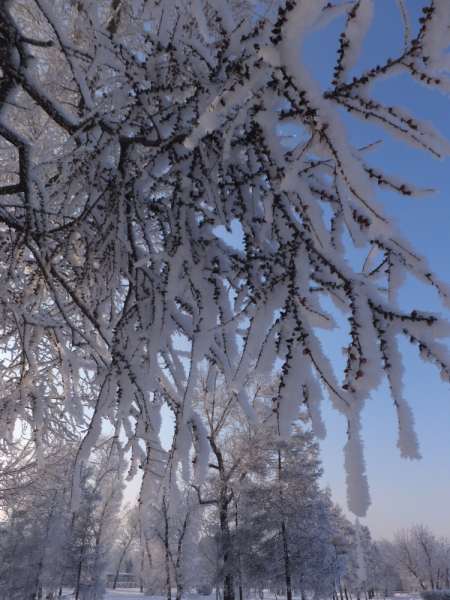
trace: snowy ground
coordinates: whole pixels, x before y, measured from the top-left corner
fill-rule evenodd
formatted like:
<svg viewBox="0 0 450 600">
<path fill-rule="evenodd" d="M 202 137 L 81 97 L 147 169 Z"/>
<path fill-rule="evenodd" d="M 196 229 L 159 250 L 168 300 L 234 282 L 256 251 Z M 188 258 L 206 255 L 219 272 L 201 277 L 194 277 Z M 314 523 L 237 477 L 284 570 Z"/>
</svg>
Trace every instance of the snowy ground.
<svg viewBox="0 0 450 600">
<path fill-rule="evenodd" d="M 118 589 L 114 590 L 108 589 L 105 596 L 105 600 L 135 600 L 147 598 L 140 593 L 138 589 Z M 398 593 L 392 598 L 387 598 L 385 599 L 379 596 L 378 600 L 420 600 L 420 595 L 417 593 L 409 593 L 401 592 L 403 593 Z M 188 594 L 184 597 L 188 600 L 215 600 L 215 594 L 208 596 L 199 596 L 196 594 Z M 264 594 L 264 600 L 275 600 L 274 596 L 268 594 Z M 165 597 L 153 596 L 151 600 L 167 600 Z M 278 600 L 283 600 L 283 597 L 278 597 Z"/>
<path fill-rule="evenodd" d="M 143 594 L 139 592 L 138 588 L 134 589 L 115 589 L 117 590 L 106 589 L 105 600 L 135 600 L 143 598 Z"/>
</svg>

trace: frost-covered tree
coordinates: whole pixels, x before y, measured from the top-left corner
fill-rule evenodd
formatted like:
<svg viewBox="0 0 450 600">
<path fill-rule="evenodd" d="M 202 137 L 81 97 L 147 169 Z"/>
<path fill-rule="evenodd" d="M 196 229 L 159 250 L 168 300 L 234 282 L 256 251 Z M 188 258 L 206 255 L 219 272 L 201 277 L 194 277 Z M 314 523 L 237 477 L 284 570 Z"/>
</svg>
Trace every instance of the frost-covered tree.
<svg viewBox="0 0 450 600">
<path fill-rule="evenodd" d="M 415 589 L 421 590 L 450 589 L 450 541 L 445 538 L 437 538 L 424 524 L 416 524 L 408 528 L 398 531 L 395 536 L 392 550 L 396 566 L 402 577 L 403 581 Z"/>
<path fill-rule="evenodd" d="M 80 497 L 78 510 L 70 514 L 70 522 L 68 526 L 65 547 L 65 564 L 63 581 L 74 589 L 75 600 L 99 600 L 103 595 L 105 583 L 104 576 L 108 563 L 118 519 L 118 514 L 122 498 L 123 482 L 117 479 L 116 473 L 117 465 L 110 459 L 109 452 L 103 452 L 98 461 L 91 460 L 75 467 L 81 469 L 80 480 Z M 111 451 L 111 445 L 105 443 L 108 447 Z M 97 458 L 94 453 L 93 458 Z"/>
<path fill-rule="evenodd" d="M 286 442 L 279 441 L 276 425 L 253 425 L 243 417 L 234 394 L 227 389 L 223 377 L 217 374 L 209 383 L 203 373 L 201 380 L 202 386 L 196 391 L 194 406 L 207 425 L 211 450 L 208 476 L 202 486 L 195 486 L 200 504 L 204 508 L 203 525 L 204 536 L 199 545 L 199 553 L 205 555 L 201 561 L 202 571 L 214 583 L 216 578 L 215 552 L 219 553 L 219 575 L 225 600 L 241 599 L 251 590 L 260 591 L 268 588 L 276 592 L 282 590 L 291 598 L 293 590 L 304 593 L 313 591 L 319 596 L 332 595 L 333 585 L 345 571 L 346 559 L 342 554 L 338 556 L 331 542 L 336 537 L 335 512 L 328 493 L 320 491 L 318 483 L 321 473 L 317 442 L 306 424 L 309 418 L 304 411 L 294 424 L 292 437 Z M 251 372 L 247 377 L 244 385 L 254 411 L 263 419 L 273 404 L 274 391 L 278 388 L 279 376 L 265 377 Z M 216 542 L 213 535 L 218 532 L 222 535 Z"/>
<path fill-rule="evenodd" d="M 1 540 L 0 579 L 0 589 L 2 597 L 6 599 L 39 598 L 42 594 L 42 589 L 55 591 L 59 587 L 62 563 L 61 551 L 67 532 L 68 515 L 67 510 L 70 500 L 67 490 L 67 485 L 70 480 L 70 466 L 74 459 L 74 446 L 55 443 L 51 452 L 46 452 L 46 470 L 39 472 L 35 461 L 27 459 L 29 443 L 22 444 L 18 441 L 15 451 L 11 453 L 11 459 L 3 473 L 0 503 L 4 521 Z"/>
<path fill-rule="evenodd" d="M 329 499 L 319 488 L 319 479 L 322 474 L 318 454 L 318 446 L 311 432 L 295 423 L 291 438 L 285 442 L 278 441 L 275 431 L 261 431 L 259 438 L 252 441 L 253 454 L 257 459 L 242 491 L 240 527 L 236 533 L 241 551 L 243 578 L 247 588 L 285 590 L 287 599 L 291 600 L 295 591 L 305 598 L 307 592 L 313 592 L 318 597 L 330 597 L 333 592 L 333 583 L 343 575 L 345 564 L 335 553 L 332 543 L 335 534 Z"/>
<path fill-rule="evenodd" d="M 128 506 L 121 512 L 120 525 L 114 536 L 114 554 L 110 566 L 114 571 L 113 589 L 116 589 L 120 571 L 133 573 L 130 569 L 130 560 L 132 570 L 133 562 L 131 558 L 126 559 L 134 548 L 133 547 L 139 539 L 139 514 L 136 505 L 131 508 Z"/>
<path fill-rule="evenodd" d="M 395 556 L 395 549 L 393 543 L 390 541 L 384 539 L 377 542 L 377 547 L 379 551 L 380 560 L 377 565 L 376 575 L 377 577 L 377 587 L 379 594 L 385 598 L 392 596 L 402 582 L 397 566 Z"/>
<path fill-rule="evenodd" d="M 6 600 L 36 600 L 44 596 L 60 595 L 63 585 L 71 585 L 78 600 L 100 600 L 104 586 L 103 576 L 106 566 L 117 512 L 120 504 L 123 484 L 116 476 L 117 466 L 110 458 L 111 445 L 105 442 L 96 448 L 92 454 L 89 466 L 84 465 L 79 510 L 76 514 L 71 511 L 71 482 L 76 458 L 77 446 L 73 444 L 61 444 L 54 440 L 53 450 L 46 452 L 46 468 L 39 470 L 35 461 L 23 463 L 17 459 L 14 470 L 10 465 L 8 476 L 4 473 L 0 504 L 4 520 L 0 542 L 0 595 Z M 24 456 L 24 448 L 19 446 L 17 454 L 19 459 Z"/>
<path fill-rule="evenodd" d="M 188 488 L 183 491 L 182 497 L 175 510 L 170 513 L 167 497 L 164 493 L 162 503 L 150 505 L 149 525 L 147 531 L 147 550 L 149 562 L 148 569 L 144 574 L 144 578 L 147 582 L 147 595 L 166 595 L 168 600 L 173 598 L 173 590 L 176 590 L 175 600 L 181 600 L 183 593 L 198 582 L 196 571 L 199 533 L 198 529 L 200 525 L 198 520 L 199 508 L 195 492 Z"/>
<path fill-rule="evenodd" d="M 192 485 L 197 492 L 200 505 L 214 508 L 211 514 L 215 529 L 209 533 L 220 532 L 221 573 L 223 577 L 223 592 L 224 600 L 234 599 L 235 577 L 240 578 L 237 566 L 239 547 L 230 535 L 232 529 L 237 527 L 242 484 L 248 474 L 249 466 L 249 453 L 255 450 L 253 443 L 262 432 L 249 424 L 242 414 L 235 394 L 227 388 L 226 381 L 219 371 L 210 370 L 207 372 L 203 371 L 200 376 L 200 384 L 194 395 L 194 407 L 206 425 L 210 450 L 210 460 L 208 464 L 208 475 L 204 486 Z M 264 415 L 263 407 L 270 402 L 277 385 L 277 378 L 259 377 L 249 372 L 244 383 L 244 388 L 250 400 L 252 408 L 255 412 Z"/>
<path fill-rule="evenodd" d="M 345 455 L 350 510 L 363 515 L 369 503 L 360 435 L 360 413 L 371 391 L 387 376 L 400 423 L 398 443 L 402 457 L 419 457 L 411 410 L 402 394 L 402 363 L 397 341 L 402 336 L 416 345 L 420 356 L 436 365 L 444 380 L 449 380 L 450 356 L 438 339 L 448 333 L 444 321 L 433 313 L 403 311 L 395 296 L 407 273 L 436 289 L 448 308 L 450 292 L 387 217 L 375 194 L 378 186 L 415 198 L 420 190 L 371 166 L 363 151 L 349 144 L 341 110 L 385 129 L 393 138 L 441 159 L 450 152 L 450 146 L 430 124 L 419 120 L 402 108 L 387 106 L 372 96 L 374 83 L 404 73 L 421 85 L 448 93 L 450 7 L 444 0 L 425 0 L 419 23 L 412 27 L 404 0 L 397 1 L 404 18 L 403 44 L 395 56 L 359 67 L 357 59 L 377 5 L 370 0 L 332 3 L 322 0 L 247 3 L 219 0 L 4 0 L 0 5 L 0 295 L 1 385 L 0 426 L 3 437 L 11 436 L 18 418 L 29 422 L 40 457 L 51 434 L 66 437 L 87 421 L 87 432 L 77 460 L 86 460 L 107 418 L 119 432 L 123 426 L 132 453 L 131 476 L 141 463 L 144 469 L 143 499 L 175 485 L 178 464 L 189 477 L 191 444 L 196 448 L 195 483 L 204 479 L 208 462 L 206 431 L 191 403 L 203 360 L 220 372 L 248 418 L 256 419 L 243 383 L 251 366 L 266 374 L 279 362 L 282 371 L 267 418 L 285 438 L 302 402 L 308 406 L 316 435 L 324 435 L 319 408 L 323 387 L 349 424 Z M 336 44 L 335 73 L 324 93 L 306 65 L 302 46 L 308 34 L 343 14 L 345 22 Z M 317 331 L 334 327 L 333 314 L 325 312 L 319 301 L 326 296 L 348 317 L 347 363 L 343 375 L 333 372 L 330 349 L 321 347 Z M 161 404 L 166 402 L 176 417 L 176 432 L 168 469 L 164 469 L 158 436 Z M 347 260 L 349 244 L 367 252 L 362 269 Z M 232 231 L 241 241 L 233 246 L 223 234 Z M 74 469 L 76 487 L 81 469 Z"/>
<path fill-rule="evenodd" d="M 339 505 L 333 505 L 331 509 L 335 534 L 333 541 L 337 558 L 344 562 L 344 571 L 339 586 L 339 597 L 343 600 L 343 596 L 352 598 L 354 594 L 358 600 L 366 596 L 370 599 L 375 596 L 376 590 L 383 589 L 383 581 L 392 579 L 395 575 L 387 571 L 384 574 L 382 570 L 393 563 L 383 559 L 377 544 L 373 542 L 369 528 L 357 522 L 353 524 L 345 517 Z M 393 589 L 392 584 L 398 582 L 398 574 L 395 574 L 396 579 L 390 583 L 389 590 Z"/>
</svg>

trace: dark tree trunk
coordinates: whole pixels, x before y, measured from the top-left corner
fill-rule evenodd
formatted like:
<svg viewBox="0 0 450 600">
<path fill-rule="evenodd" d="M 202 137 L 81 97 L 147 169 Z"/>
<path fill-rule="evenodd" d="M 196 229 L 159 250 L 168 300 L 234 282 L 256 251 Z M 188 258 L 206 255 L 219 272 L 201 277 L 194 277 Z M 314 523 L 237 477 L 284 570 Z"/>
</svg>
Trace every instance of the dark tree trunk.
<svg viewBox="0 0 450 600">
<path fill-rule="evenodd" d="M 44 557 L 48 539 L 50 531 L 50 527 L 56 501 L 57 495 L 57 490 L 55 490 L 51 511 L 50 511 L 46 527 L 45 537 L 43 543 L 38 566 L 36 574 L 35 585 L 35 590 L 31 597 L 35 598 L 36 596 L 41 599 L 42 595 L 41 575 L 44 564 Z"/>
<path fill-rule="evenodd" d="M 223 568 L 224 572 L 223 593 L 223 600 L 235 600 L 234 587 L 234 579 L 232 574 L 227 569 L 229 564 L 230 554 L 228 547 L 229 541 L 228 507 L 228 503 L 223 503 L 220 508 L 220 521 L 222 537 L 222 545 L 224 546 L 225 550 L 223 554 Z"/>
<path fill-rule="evenodd" d="M 223 587 L 223 600 L 235 600 L 234 585 L 234 579 L 233 574 L 228 571 L 229 562 L 231 555 L 229 547 L 229 513 L 228 508 L 233 496 L 229 491 L 228 484 L 228 479 L 225 470 L 225 466 L 222 454 L 213 437 L 209 437 L 210 444 L 211 448 L 216 456 L 221 484 L 221 488 L 218 503 L 219 510 L 220 528 L 222 536 L 223 560 L 223 570 L 224 574 Z"/>
<path fill-rule="evenodd" d="M 181 597 L 184 591 L 184 585 L 180 577 L 181 559 L 182 559 L 183 543 L 189 522 L 190 516 L 188 511 L 182 525 L 181 532 L 178 541 L 177 554 L 177 558 L 175 568 L 175 574 L 177 587 L 177 591 L 176 600 L 181 600 Z"/>
<path fill-rule="evenodd" d="M 284 520 L 281 525 L 282 533 L 283 544 L 284 560 L 285 572 L 286 590 L 286 594 L 287 600 L 292 600 L 292 595 L 290 563 L 289 549 L 287 541 L 286 526 Z"/>
<path fill-rule="evenodd" d="M 164 544 L 165 550 L 165 560 L 166 576 L 167 596 L 167 600 L 171 600 L 171 587 L 170 564 L 170 559 L 169 532 L 169 517 L 167 513 L 167 509 L 165 500 L 165 496 L 163 499 L 163 514 L 165 522 Z"/>
<path fill-rule="evenodd" d="M 291 574 L 290 561 L 289 548 L 287 538 L 286 523 L 285 525 L 284 515 L 282 515 L 281 532 L 283 543 L 284 562 L 285 570 L 286 592 L 287 600 L 292 600 L 292 587 Z M 283 496 L 281 476 L 282 464 L 281 456 L 281 452 L 282 451 L 278 450 L 278 469 L 279 485 L 280 503 L 283 507 Z"/>
<path fill-rule="evenodd" d="M 240 553 L 239 553 L 237 559 L 239 560 L 237 561 L 239 566 L 238 571 L 239 587 L 238 585 L 239 595 L 239 600 L 243 600 L 242 578 L 241 568 Z M 235 499 L 235 526 L 237 532 L 238 530 L 238 504 Z"/>
<path fill-rule="evenodd" d="M 84 549 L 84 539 L 81 553 L 79 561 L 77 574 L 76 589 L 75 600 L 78 600 L 79 596 L 81 578 L 82 568 L 82 564 Z"/>
<path fill-rule="evenodd" d="M 121 556 L 115 576 L 113 585 L 113 589 L 116 589 L 116 587 L 120 571 L 120 568 L 124 557 L 132 541 L 130 537 L 130 539 L 126 545 Z"/>
</svg>

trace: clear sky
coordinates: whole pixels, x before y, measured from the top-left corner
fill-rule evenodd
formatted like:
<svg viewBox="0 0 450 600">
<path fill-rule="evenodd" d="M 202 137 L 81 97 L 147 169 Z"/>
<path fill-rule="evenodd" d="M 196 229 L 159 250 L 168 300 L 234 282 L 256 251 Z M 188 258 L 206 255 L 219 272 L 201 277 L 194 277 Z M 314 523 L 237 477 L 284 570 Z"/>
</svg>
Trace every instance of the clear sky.
<svg viewBox="0 0 450 600">
<path fill-rule="evenodd" d="M 437 534 L 450 538 L 450 385 L 442 383 L 436 369 L 419 361 L 415 348 L 405 343 L 403 349 L 406 370 L 405 383 L 405 396 L 414 409 L 423 459 L 415 462 L 401 459 L 396 447 L 397 427 L 395 410 L 386 383 L 374 393 L 363 414 L 363 435 L 365 440 L 367 467 L 372 503 L 367 515 L 361 522 L 368 525 L 374 538 L 392 538 L 395 530 L 419 522 L 425 523 Z M 392 142 L 380 128 L 356 121 L 350 116 L 343 114 L 355 146 L 361 147 L 380 139 L 385 141 L 369 158 L 373 165 L 385 169 L 387 173 L 400 175 L 418 186 L 438 189 L 436 194 L 417 201 L 407 197 L 379 191 L 379 197 L 391 217 L 398 219 L 399 228 L 420 253 L 428 257 L 432 270 L 450 285 L 450 159 L 440 162 L 401 143 Z M 430 120 L 450 139 L 450 101 L 438 92 L 429 90 L 413 82 L 407 75 L 378 84 L 374 94 L 391 105 L 402 104 L 418 117 Z M 403 25 L 396 0 L 375 0 L 375 16 L 355 72 L 380 64 L 388 58 L 398 56 L 404 41 Z M 321 444 L 324 472 L 323 483 L 330 485 L 335 500 L 345 507 L 346 501 L 343 447 L 346 441 L 346 423 L 344 418 L 332 409 L 329 400 L 322 404 L 328 436 Z M 338 42 L 344 19 L 340 18 L 321 31 L 312 33 L 305 45 L 304 51 L 314 76 L 325 89 L 330 86 Z M 419 309 L 442 311 L 440 304 L 432 289 L 407 280 L 400 296 L 400 305 L 407 310 Z M 410 9 L 413 25 L 417 25 L 424 0 L 405 0 Z M 163 430 L 163 441 L 169 446 L 171 429 L 170 420 L 166 418 Z M 321 336 L 322 342 L 336 344 L 335 335 L 324 332 Z M 336 366 L 342 361 L 341 347 L 346 344 L 344 335 L 335 355 Z M 136 481 L 130 488 L 128 496 L 135 495 L 138 486 Z"/>
<path fill-rule="evenodd" d="M 450 385 L 442 383 L 436 369 L 418 359 L 416 349 L 405 342 L 403 348 L 406 369 L 405 396 L 414 409 L 423 459 L 419 461 L 402 460 L 396 447 L 397 427 L 395 411 L 386 383 L 374 393 L 363 414 L 363 435 L 365 440 L 367 469 L 373 504 L 362 522 L 368 525 L 375 539 L 383 537 L 391 538 L 396 530 L 416 522 L 425 522 L 436 534 L 450 537 Z M 437 193 L 417 201 L 388 192 L 379 192 L 379 198 L 383 201 L 390 217 L 398 219 L 399 227 L 420 253 L 428 257 L 432 270 L 450 284 L 450 160 L 439 162 L 421 152 L 392 141 L 380 128 L 356 121 L 345 113 L 353 145 L 360 147 L 381 138 L 385 142 L 370 157 L 370 162 L 392 174 L 399 174 L 418 186 L 438 189 Z M 450 140 L 450 101 L 439 92 L 428 90 L 405 75 L 377 85 L 374 89 L 375 96 L 391 105 L 402 104 L 415 116 L 432 121 Z M 404 42 L 403 26 L 400 12 L 395 0 L 376 0 L 374 20 L 366 38 L 356 73 L 398 56 Z M 344 507 L 346 503 L 342 449 L 346 439 L 346 422 L 326 401 L 324 405 L 324 417 L 327 424 L 328 437 L 321 443 L 325 482 L 330 484 L 334 499 Z M 328 28 L 312 34 L 306 43 L 305 52 L 314 74 L 324 88 L 330 85 L 334 57 L 332 47 L 338 48 L 337 40 L 343 20 L 332 23 Z M 401 306 L 406 309 L 442 310 L 437 295 L 432 289 L 407 280 L 399 298 Z M 413 27 L 417 27 L 424 1 L 406 0 L 406 6 L 410 9 Z M 340 348 L 336 348 L 336 363 L 340 362 Z M 328 338 L 325 333 L 322 337 L 324 344 Z"/>
</svg>

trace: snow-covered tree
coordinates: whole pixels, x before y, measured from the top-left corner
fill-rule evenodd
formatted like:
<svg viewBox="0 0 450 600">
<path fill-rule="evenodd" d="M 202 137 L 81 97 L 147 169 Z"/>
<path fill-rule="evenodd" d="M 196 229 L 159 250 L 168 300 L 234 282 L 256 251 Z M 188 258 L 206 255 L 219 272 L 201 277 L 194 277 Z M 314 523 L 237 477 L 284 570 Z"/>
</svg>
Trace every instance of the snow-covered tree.
<svg viewBox="0 0 450 600">
<path fill-rule="evenodd" d="M 52 451 L 46 453 L 46 466 L 44 470 L 38 469 L 35 461 L 21 465 L 17 460 L 15 469 L 10 468 L 7 482 L 5 474 L 0 502 L 6 521 L 2 529 L 0 565 L 0 594 L 6 600 L 36 600 L 44 595 L 61 594 L 62 585 L 73 586 L 75 595 L 79 600 L 101 600 L 104 584 L 103 575 L 107 565 L 109 550 L 118 508 L 120 504 L 123 484 L 117 477 L 117 457 L 110 457 L 111 445 L 106 439 L 93 451 L 89 465 L 83 465 L 81 493 L 78 513 L 71 512 L 71 483 L 78 447 L 74 444 L 60 444 L 55 439 Z M 19 446 L 18 457 L 24 457 L 23 448 Z"/>
<path fill-rule="evenodd" d="M 200 505 L 204 507 L 204 536 L 199 545 L 199 552 L 204 555 L 204 574 L 209 573 L 209 581 L 216 582 L 216 566 L 212 557 L 219 551 L 219 568 L 224 598 L 231 600 L 238 594 L 241 600 L 249 590 L 283 590 L 290 598 L 294 589 L 301 592 L 313 591 L 320 596 L 333 592 L 332 584 L 345 572 L 346 560 L 342 554 L 338 556 L 331 542 L 336 535 L 334 511 L 328 492 L 320 491 L 318 483 L 321 473 L 317 442 L 306 424 L 309 418 L 306 412 L 295 422 L 293 436 L 286 442 L 280 442 L 275 425 L 253 425 L 243 418 L 234 394 L 227 389 L 223 378 L 217 372 L 210 382 L 202 376 L 202 386 L 196 391 L 194 407 L 208 426 L 208 440 L 211 446 L 211 459 L 205 484 L 193 487 L 197 490 Z M 263 418 L 273 404 L 273 396 L 279 382 L 278 376 L 266 377 L 250 372 L 244 385 L 254 411 Z M 220 532 L 220 539 L 216 542 L 213 536 Z"/>
<path fill-rule="evenodd" d="M 330 597 L 333 592 L 333 585 L 343 574 L 346 564 L 335 553 L 332 542 L 335 534 L 329 499 L 319 488 L 319 479 L 322 473 L 318 456 L 318 446 L 311 432 L 303 429 L 302 425 L 294 424 L 292 437 L 286 442 L 278 441 L 274 431 L 262 430 L 259 439 L 252 440 L 253 454 L 257 458 L 242 492 L 241 525 L 237 532 L 238 542 L 241 548 L 243 576 L 246 586 L 261 589 L 285 590 L 287 599 L 291 600 L 294 590 L 306 598 L 306 592 L 313 592 L 318 597 Z"/>
<path fill-rule="evenodd" d="M 355 557 L 355 530 L 353 525 L 344 514 L 341 507 L 337 504 L 332 504 L 331 499 L 331 490 L 327 486 L 325 493 L 331 506 L 330 511 L 333 521 L 334 536 L 331 542 L 334 548 L 336 559 L 342 566 L 342 574 L 340 580 L 335 582 L 335 594 L 332 596 L 339 597 L 343 600 L 344 596 L 347 600 L 349 592 L 351 600 L 352 585 Z"/>
<path fill-rule="evenodd" d="M 400 336 L 417 346 L 420 357 L 435 364 L 444 380 L 449 380 L 450 356 L 438 339 L 448 333 L 440 316 L 421 311 L 405 312 L 397 302 L 397 293 L 407 273 L 436 289 L 448 308 L 450 292 L 387 217 L 375 194 L 379 186 L 415 199 L 422 191 L 372 166 L 363 151 L 350 145 L 341 111 L 385 129 L 393 138 L 440 159 L 450 153 L 450 144 L 428 123 L 417 119 L 402 107 L 385 105 L 371 94 L 376 81 L 405 74 L 422 86 L 448 93 L 449 3 L 429 0 L 413 28 L 404 0 L 398 0 L 406 28 L 397 34 L 405 41 L 396 55 L 360 67 L 357 59 L 377 4 L 370 0 L 330 3 L 326 0 L 269 2 L 161 0 L 4 0 L 0 5 L 0 246 L 1 436 L 11 435 L 18 419 L 29 422 L 40 458 L 51 434 L 65 438 L 88 420 L 87 432 L 77 458 L 79 466 L 97 442 L 103 418 L 125 431 L 132 454 L 131 476 L 141 463 L 144 468 L 143 499 L 175 485 L 177 466 L 182 463 L 186 479 L 190 470 L 189 446 L 196 448 L 195 482 L 204 479 L 208 465 L 206 431 L 191 403 L 204 359 L 213 371 L 219 370 L 248 418 L 257 419 L 243 385 L 250 366 L 265 374 L 281 363 L 281 376 L 267 417 L 285 438 L 302 402 L 308 406 L 316 435 L 324 435 L 319 408 L 323 387 L 349 424 L 345 455 L 350 510 L 362 516 L 369 502 L 360 434 L 360 413 L 371 391 L 387 376 L 399 421 L 398 446 L 403 457 L 419 457 L 412 412 L 402 394 Z M 302 44 L 311 32 L 343 14 L 345 23 L 334 47 L 337 52 L 334 77 L 323 93 L 306 63 Z M 341 376 L 332 371 L 329 348 L 322 348 L 316 331 L 334 327 L 334 317 L 319 304 L 327 296 L 348 316 L 347 364 Z M 168 470 L 164 470 L 158 435 L 162 402 L 175 413 L 176 433 Z M 368 253 L 362 269 L 346 260 L 351 245 Z M 226 242 L 225 232 L 234 232 L 240 242 Z"/>
<path fill-rule="evenodd" d="M 445 538 L 437 538 L 424 524 L 416 524 L 408 528 L 398 531 L 395 535 L 393 547 L 393 553 L 397 568 L 401 575 L 404 582 L 413 588 L 419 590 L 450 589 L 450 541 Z"/>
<path fill-rule="evenodd" d="M 360 597 L 361 591 L 365 592 L 367 585 L 367 578 L 368 580 L 367 572 L 366 559 L 364 553 L 361 537 L 360 526 L 358 519 L 355 524 L 356 540 L 356 545 L 355 550 L 356 554 L 357 572 L 356 576 L 357 578 L 357 596 L 358 600 Z"/>
<path fill-rule="evenodd" d="M 199 503 L 204 507 L 214 507 L 212 515 L 214 524 L 210 534 L 220 532 L 221 573 L 223 577 L 223 594 L 224 600 L 234 599 L 235 576 L 239 577 L 239 570 L 237 566 L 239 546 L 230 536 L 231 530 L 237 527 L 241 489 L 249 469 L 249 450 L 256 451 L 252 441 L 257 439 L 259 431 L 249 424 L 240 411 L 236 395 L 228 389 L 224 378 L 218 371 L 210 370 L 207 372 L 203 371 L 200 376 L 200 385 L 194 396 L 194 407 L 206 424 L 210 449 L 209 473 L 204 487 L 193 485 L 197 492 Z M 269 402 L 277 385 L 277 378 L 259 377 L 252 373 L 248 373 L 244 386 L 254 412 L 263 413 L 262 407 Z"/>
<path fill-rule="evenodd" d="M 344 563 L 344 573 L 339 583 L 340 587 L 335 592 L 341 599 L 346 598 L 352 600 L 353 595 L 357 598 L 373 598 L 378 590 L 393 589 L 393 585 L 397 584 L 399 578 L 392 563 L 385 554 L 381 553 L 377 543 L 373 542 L 369 528 L 357 522 L 353 524 L 344 514 L 339 505 L 332 505 L 331 512 L 335 536 L 332 542 L 335 548 L 336 556 Z M 387 569 L 388 564 L 391 570 Z"/>
<path fill-rule="evenodd" d="M 0 588 L 2 597 L 6 599 L 39 598 L 44 588 L 48 591 L 57 589 L 60 585 L 63 560 L 61 551 L 67 531 L 68 514 L 67 510 L 70 499 L 67 493 L 67 485 L 70 480 L 70 468 L 74 458 L 74 447 L 69 444 L 64 445 L 55 443 L 52 451 L 46 453 L 46 470 L 40 473 L 34 460 L 26 460 L 29 443 L 22 444 L 17 442 L 17 452 L 10 454 L 17 460 L 11 460 L 2 478 L 1 509 L 5 520 L 1 542 L 0 577 Z"/>
<path fill-rule="evenodd" d="M 118 581 L 120 571 L 129 572 L 133 572 L 128 570 L 131 560 L 131 567 L 133 567 L 133 562 L 131 558 L 126 559 L 134 549 L 133 547 L 140 539 L 139 514 L 137 505 L 132 507 L 127 506 L 121 513 L 120 520 L 120 525 L 115 533 L 114 540 L 114 551 L 110 566 L 114 571 L 113 589 L 115 589 Z"/>
<path fill-rule="evenodd" d="M 395 558 L 395 549 L 392 542 L 383 539 L 383 540 L 377 542 L 377 547 L 379 551 L 380 559 L 377 564 L 376 574 L 377 578 L 377 588 L 381 596 L 385 597 L 392 597 L 399 584 L 403 584 L 397 566 L 397 562 Z"/>
<path fill-rule="evenodd" d="M 100 515 L 105 516 L 103 509 L 103 496 L 101 487 L 96 484 L 92 467 L 88 465 L 82 465 L 84 471 L 80 478 L 81 496 L 78 511 L 72 513 L 65 545 L 65 559 L 64 582 L 74 589 L 75 600 L 96 600 L 103 596 L 105 582 L 103 576 L 108 564 L 108 556 L 110 549 L 101 536 L 102 523 L 98 522 Z M 111 520 L 111 513 L 108 518 Z"/>
<path fill-rule="evenodd" d="M 147 595 L 158 595 L 165 594 L 168 600 L 172 600 L 172 588 L 176 590 L 176 600 L 180 600 L 184 592 L 198 582 L 195 566 L 197 561 L 198 529 L 198 521 L 197 516 L 199 507 L 195 491 L 186 488 L 175 510 L 170 513 L 166 495 L 163 495 L 162 503 L 150 505 L 149 526 L 147 532 L 147 549 L 149 561 L 149 568 L 144 574 L 144 578 L 147 582 Z"/>
</svg>

